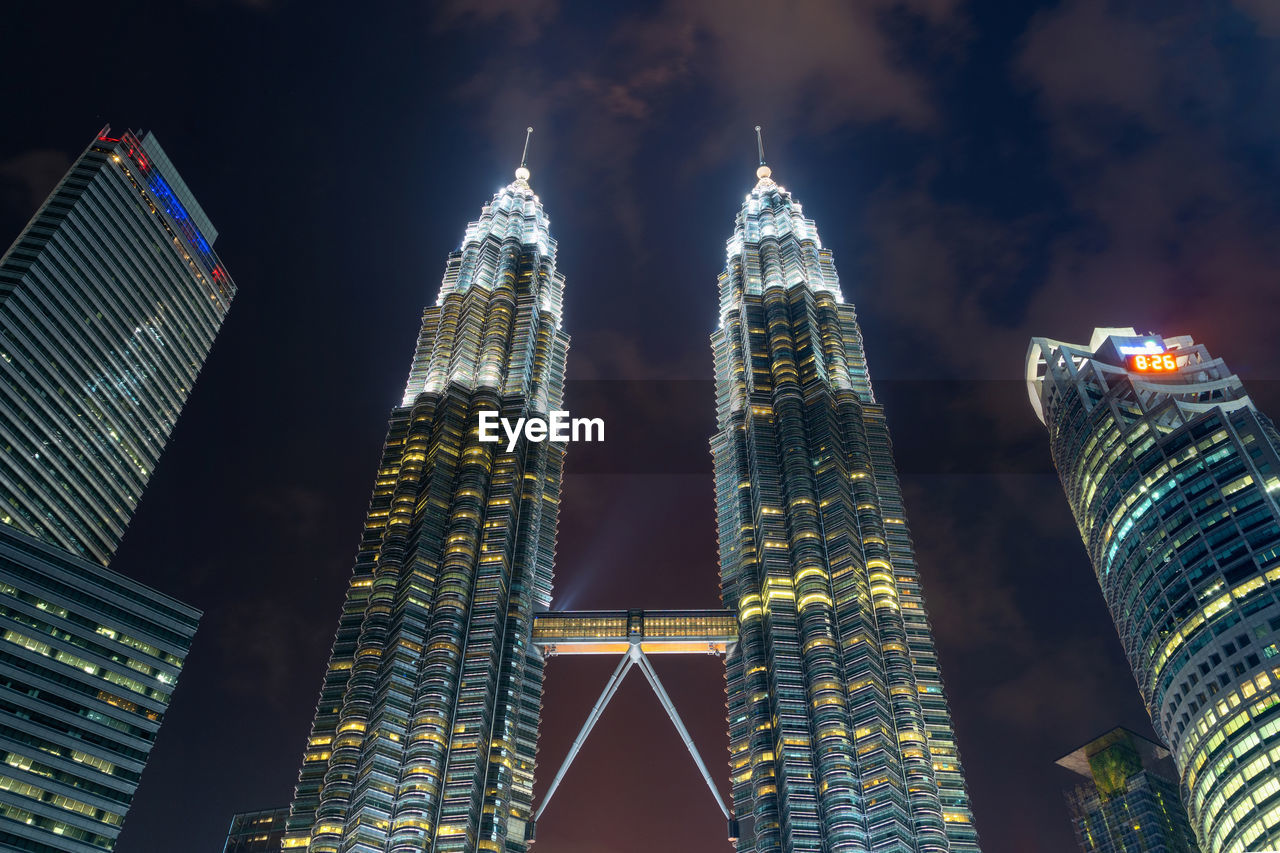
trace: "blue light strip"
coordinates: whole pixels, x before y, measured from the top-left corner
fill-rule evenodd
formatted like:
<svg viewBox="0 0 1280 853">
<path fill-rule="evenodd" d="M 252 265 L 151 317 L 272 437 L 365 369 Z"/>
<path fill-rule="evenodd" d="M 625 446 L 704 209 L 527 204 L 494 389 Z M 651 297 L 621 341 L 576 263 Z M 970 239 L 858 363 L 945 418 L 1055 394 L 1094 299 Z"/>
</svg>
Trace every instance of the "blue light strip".
<svg viewBox="0 0 1280 853">
<path fill-rule="evenodd" d="M 147 168 L 149 189 L 170 217 L 179 227 L 188 241 L 197 251 L 210 274 L 214 274 L 218 264 L 209 244 L 192 221 L 186 210 L 162 176 L 152 168 Z"/>
</svg>

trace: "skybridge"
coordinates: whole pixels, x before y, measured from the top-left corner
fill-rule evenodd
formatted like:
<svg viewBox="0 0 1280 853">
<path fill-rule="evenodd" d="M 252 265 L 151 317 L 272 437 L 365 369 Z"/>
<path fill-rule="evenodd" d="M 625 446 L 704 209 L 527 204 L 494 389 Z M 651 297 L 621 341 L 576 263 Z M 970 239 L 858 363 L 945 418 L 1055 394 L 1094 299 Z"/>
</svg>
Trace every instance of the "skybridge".
<svg viewBox="0 0 1280 853">
<path fill-rule="evenodd" d="M 738 625 L 734 612 L 722 610 L 647 610 L 634 609 L 611 611 L 550 611 L 534 615 L 531 641 L 547 655 L 624 654 L 637 642 L 645 654 L 681 653 L 686 654 L 702 653 L 724 655 L 738 637 Z"/>
<path fill-rule="evenodd" d="M 634 666 L 643 673 L 688 749 L 727 822 L 730 840 L 737 840 L 738 828 L 710 775 L 692 739 L 648 658 L 652 654 L 700 654 L 725 655 L 738 640 L 738 621 L 732 610 L 653 610 L 631 609 L 611 611 L 551 611 L 535 614 L 532 629 L 532 644 L 547 656 L 572 655 L 620 655 L 621 659 L 592 710 L 533 816 L 526 839 L 535 839 L 536 825 L 574 759 L 628 672 Z"/>
</svg>

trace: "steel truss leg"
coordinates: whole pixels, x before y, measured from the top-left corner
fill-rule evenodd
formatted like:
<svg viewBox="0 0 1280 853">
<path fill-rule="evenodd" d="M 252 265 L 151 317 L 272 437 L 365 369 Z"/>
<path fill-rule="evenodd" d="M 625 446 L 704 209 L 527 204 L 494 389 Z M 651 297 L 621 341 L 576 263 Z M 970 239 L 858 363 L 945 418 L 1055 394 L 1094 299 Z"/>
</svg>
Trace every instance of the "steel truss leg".
<svg viewBox="0 0 1280 853">
<path fill-rule="evenodd" d="M 723 815 L 728 819 L 729 812 L 704 763 L 695 745 L 651 663 L 638 644 L 634 644 L 627 652 L 610 678 L 578 735 L 533 817 L 534 825 L 539 820 L 571 764 L 622 681 L 633 665 L 639 666 L 677 730 L 694 760 Z"/>
<path fill-rule="evenodd" d="M 673 704 L 661 683 L 649 659 L 636 646 L 632 648 L 638 652 L 638 665 L 648 680 L 678 731 L 726 819 L 729 819 L 729 811 L 704 764 L 696 747 Z"/>
<path fill-rule="evenodd" d="M 607 683 L 605 688 L 592 710 L 579 734 L 573 743 L 564 761 L 534 816 L 535 823 L 546 808 L 570 765 L 605 708 L 615 693 L 622 680 L 635 662 L 633 655 L 629 651 L 623 658 Z"/>
</svg>

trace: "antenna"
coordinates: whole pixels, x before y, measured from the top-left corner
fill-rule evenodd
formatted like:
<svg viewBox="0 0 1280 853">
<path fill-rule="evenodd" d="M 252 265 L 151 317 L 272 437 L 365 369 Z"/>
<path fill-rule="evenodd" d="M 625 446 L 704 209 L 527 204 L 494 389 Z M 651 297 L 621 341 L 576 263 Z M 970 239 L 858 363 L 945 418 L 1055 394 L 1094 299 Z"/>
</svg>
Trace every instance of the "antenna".
<svg viewBox="0 0 1280 853">
<path fill-rule="evenodd" d="M 527 156 L 530 138 L 534 128 L 530 126 L 526 128 L 526 137 L 520 165 L 523 168 L 527 168 Z"/>
<path fill-rule="evenodd" d="M 761 126 L 757 125 L 755 128 L 759 158 L 759 166 L 756 172 L 756 176 L 761 182 L 771 178 L 772 173 L 770 168 L 766 163 L 765 155 L 761 131 Z"/>
</svg>

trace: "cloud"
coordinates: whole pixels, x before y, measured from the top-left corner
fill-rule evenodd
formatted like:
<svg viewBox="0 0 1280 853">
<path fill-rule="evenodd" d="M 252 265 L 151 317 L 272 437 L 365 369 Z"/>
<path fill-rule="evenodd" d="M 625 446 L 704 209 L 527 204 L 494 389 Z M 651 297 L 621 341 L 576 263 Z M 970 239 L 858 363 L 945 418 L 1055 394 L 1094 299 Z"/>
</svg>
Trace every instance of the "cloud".
<svg viewBox="0 0 1280 853">
<path fill-rule="evenodd" d="M 274 11 L 282 4 L 281 0 L 182 0 L 186 4 L 199 9 L 215 9 L 223 6 L 240 7 L 245 8 L 253 12 L 265 12 L 269 10 Z"/>
<path fill-rule="evenodd" d="M 970 349 L 961 363 L 966 379 L 1018 376 L 1028 339 L 1022 327 L 1028 280 L 1052 223 L 1048 213 L 1033 212 L 1010 218 L 997 217 L 964 201 L 942 201 L 933 190 L 933 177 L 926 166 L 913 186 L 905 188 L 886 185 L 871 196 L 866 221 L 871 244 L 872 279 L 885 285 L 853 293 L 863 312 L 893 326 L 895 348 L 963 346 L 962 342 L 982 340 L 983 346 Z M 891 364 L 920 362 L 880 352 L 873 362 L 873 369 L 885 359 Z M 929 376 L 945 375 L 949 361 L 932 365 Z"/>
<path fill-rule="evenodd" d="M 733 0 L 706 0 L 696 3 L 670 2 L 652 19 L 629 31 L 629 40 L 640 62 L 620 85 L 644 91 L 653 76 L 654 60 L 671 64 L 710 82 L 727 113 L 768 116 L 771 122 L 812 130 L 836 126 L 850 120 L 895 120 L 911 127 L 927 126 L 936 118 L 926 78 L 903 63 L 885 23 L 890 12 L 910 15 L 935 26 L 949 21 L 955 14 L 955 2 L 883 2 L 744 5 Z"/>
<path fill-rule="evenodd" d="M 478 25 L 485 26 L 499 23 L 508 27 L 516 41 L 524 43 L 535 41 L 548 23 L 557 16 L 560 4 L 557 0 L 446 0 L 435 4 L 436 25 L 442 30 Z"/>
<path fill-rule="evenodd" d="M 222 687 L 237 695 L 253 696 L 277 709 L 287 708 L 300 683 L 311 689 L 318 672 L 300 671 L 298 661 L 314 661 L 316 657 L 313 651 L 332 636 L 332 623 L 328 621 L 329 613 L 324 614 L 325 619 L 314 618 L 315 614 L 304 615 L 294 607 L 288 590 L 275 593 L 263 592 L 253 597 L 235 601 L 212 620 L 217 627 L 207 632 L 216 639 L 222 662 Z"/>
<path fill-rule="evenodd" d="M 1280 266 L 1280 248 L 1273 242 L 1278 210 L 1259 181 L 1259 168 L 1275 170 L 1274 155 L 1253 156 L 1252 151 L 1273 151 L 1280 142 L 1280 123 L 1254 114 L 1251 89 L 1280 95 L 1280 84 L 1274 74 L 1255 80 L 1249 67 L 1216 35 L 1229 24 L 1212 15 L 1172 11 L 1150 12 L 1138 4 L 1075 0 L 1035 19 L 1018 66 L 1026 82 L 1038 91 L 1040 108 L 1049 122 L 1054 172 L 1083 227 L 1055 239 L 1049 274 L 1028 314 L 1046 317 L 1069 306 L 1088 306 L 1102 325 L 1128 317 L 1172 324 L 1167 333 L 1188 332 L 1207 342 L 1232 340 L 1245 357 L 1279 367 L 1262 349 L 1271 337 L 1265 311 L 1240 311 L 1245 304 L 1274 304 L 1274 270 Z M 1276 44 L 1253 45 L 1265 67 L 1280 59 Z M 1232 300 L 1220 299 L 1222 289 L 1230 288 Z"/>
<path fill-rule="evenodd" d="M 280 484 L 269 489 L 256 492 L 249 499 L 249 507 L 269 520 L 278 534 L 286 534 L 295 541 L 302 542 L 322 531 L 333 522 L 334 509 L 332 500 L 318 490 L 294 484 Z"/>
<path fill-rule="evenodd" d="M 1116 689 L 1125 678 L 1109 666 L 1117 640 L 1099 634 L 1091 637 L 1082 637 L 1069 644 L 1046 648 L 1044 654 L 1015 677 L 998 684 L 987 692 L 984 706 L 992 717 L 1031 732 L 1044 731 L 1071 732 L 1079 727 L 1082 706 L 1127 708 L 1137 690 L 1136 686 L 1124 696 Z"/>
<path fill-rule="evenodd" d="M 1143 25 L 1137 20 L 1112 14 L 1106 0 L 1077 0 L 1066 3 L 1050 12 L 1042 12 L 1033 19 L 1017 64 L 1018 71 L 1054 105 L 1061 106 L 1066 103 L 1115 104 L 1133 110 L 1144 110 L 1155 105 L 1161 74 L 1159 53 L 1162 39 L 1159 31 Z"/>
<path fill-rule="evenodd" d="M 589 328 L 579 334 L 575 334 L 570 358 L 573 365 L 572 379 L 576 381 L 605 380 L 628 380 L 638 383 L 647 381 L 656 384 L 661 381 L 692 379 L 707 379 L 709 372 L 708 351 L 677 350 L 673 353 L 662 353 L 657 357 L 644 349 L 643 342 L 634 336 L 611 329 Z"/>
<path fill-rule="evenodd" d="M 911 521 L 923 590 L 953 707 L 971 724 L 996 730 L 1013 726 L 1019 743 L 1037 742 L 1050 753 L 1062 754 L 1098 726 L 1141 717 L 1137 691 L 1105 609 L 1105 605 L 1055 475 L 1000 475 L 904 476 L 904 498 Z M 988 761 L 985 756 L 977 762 L 985 768 L 1010 764 L 1008 760 Z M 969 735 L 962 731 L 962 752 Z"/>
<path fill-rule="evenodd" d="M 927 608 L 941 643 L 948 653 L 969 656 L 996 654 L 1015 657 L 1034 656 L 1043 630 L 1031 621 L 1031 614 L 1054 604 L 1043 599 L 1019 600 L 1019 595 L 1027 591 L 1023 571 L 1037 564 L 1036 554 L 1051 543 L 1079 556 L 1065 561 L 1074 568 L 1087 568 L 1087 560 L 1071 528 L 1062 524 L 1066 502 L 1057 499 L 1058 483 L 1056 476 L 962 475 L 930 475 L 904 477 L 904 499 L 911 518 Z M 1040 562 L 1040 569 L 1049 575 L 1057 568 Z"/>
<path fill-rule="evenodd" d="M 890 25 L 905 18 L 926 27 L 948 27 L 953 34 L 963 31 L 957 24 L 959 0 L 875 0 L 854 4 L 826 0 L 807 4 L 742 3 L 731 0 L 699 0 L 695 2 L 667 1 L 654 12 L 622 19 L 604 41 L 608 48 L 594 65 L 567 76 L 577 79 L 581 94 L 593 95 L 608 112 L 633 119 L 651 116 L 655 101 L 668 94 L 672 86 L 694 79 L 712 84 L 716 100 L 709 107 L 796 119 L 804 125 L 832 126 L 848 120 L 893 119 L 915 127 L 929 124 L 935 117 L 926 78 L 905 60 Z M 453 1 L 439 5 L 435 21 L 440 28 L 487 27 L 500 23 L 514 26 L 519 39 L 537 39 L 560 10 L 556 1 L 487 0 L 481 4 Z"/>
<path fill-rule="evenodd" d="M 1168 334 L 1189 333 L 1232 361 L 1251 365 L 1251 376 L 1274 376 L 1280 365 L 1271 346 L 1270 311 L 1241 309 L 1276 304 L 1274 271 L 1280 267 L 1280 246 L 1274 241 L 1280 210 L 1270 190 L 1280 172 L 1280 123 L 1263 105 L 1280 97 L 1280 45 L 1263 40 L 1225 40 L 1233 25 L 1227 13 L 1099 0 L 1070 0 L 1033 17 L 1011 63 L 1014 83 L 1027 93 L 1040 134 L 1021 133 L 1008 168 L 1017 168 L 1030 189 L 1023 193 L 1006 178 L 948 193 L 942 189 L 975 166 L 958 160 L 983 153 L 935 149 L 918 165 L 911 181 L 885 182 L 871 197 L 865 222 L 872 238 L 866 262 L 877 287 L 854 293 L 865 313 L 893 323 L 896 346 L 950 350 L 965 341 L 983 341 L 959 362 L 968 376 L 1016 376 L 1031 335 L 1083 341 L 1095 325 L 1133 325 Z"/>
<path fill-rule="evenodd" d="M 1234 0 L 1235 5 L 1255 19 L 1264 33 L 1269 36 L 1274 37 L 1280 36 L 1280 6 L 1272 0 Z"/>
<path fill-rule="evenodd" d="M 485 32 L 504 26 L 516 43 L 538 40 L 539 60 L 520 50 L 488 50 L 454 93 L 458 102 L 486 104 L 481 121 L 494 139 L 510 137 L 513 122 L 555 126 L 556 145 L 572 160 L 582 182 L 600 194 L 637 255 L 645 246 L 645 216 L 635 188 L 645 179 L 647 165 L 638 161 L 647 124 L 660 121 L 686 97 L 700 104 L 686 151 L 687 163 L 666 165 L 680 175 L 723 160 L 727 151 L 749 147 L 750 126 L 758 121 L 769 126 L 772 143 L 779 144 L 789 136 L 823 132 L 854 122 L 886 122 L 916 131 L 935 125 L 937 112 L 928 78 L 909 61 L 907 32 L 943 33 L 963 41 L 958 0 L 873 0 L 861 3 L 743 4 L 730 0 L 666 1 L 653 11 L 623 16 L 604 34 L 583 32 L 551 2 L 525 4 L 498 0 L 477 6 L 448 3 L 436 14 L 437 27 Z M 547 54 L 578 59 L 572 68 L 542 61 Z"/>
</svg>

